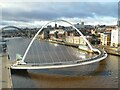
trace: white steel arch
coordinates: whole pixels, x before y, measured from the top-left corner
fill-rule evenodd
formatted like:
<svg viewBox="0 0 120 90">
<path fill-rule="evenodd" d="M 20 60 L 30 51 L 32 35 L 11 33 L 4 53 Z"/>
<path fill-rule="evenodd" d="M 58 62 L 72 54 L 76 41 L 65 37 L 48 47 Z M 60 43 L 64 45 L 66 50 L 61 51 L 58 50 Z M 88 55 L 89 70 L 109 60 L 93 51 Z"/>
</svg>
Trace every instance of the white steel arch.
<svg viewBox="0 0 120 90">
<path fill-rule="evenodd" d="M 82 37 L 88 45 L 91 51 L 95 51 L 95 49 L 93 49 L 93 48 L 89 42 L 85 37 L 74 25 L 69 22 L 65 20 L 54 20 L 49 22 L 43 26 L 42 27 L 42 28 L 38 30 L 38 31 L 31 41 L 26 50 L 21 61 L 20 60 L 19 64 L 26 64 L 24 61 L 28 52 L 30 48 L 37 36 L 42 30 L 42 29 L 48 25 L 49 24 L 53 22 L 55 22 L 60 21 L 65 22 L 71 25 Z"/>
</svg>

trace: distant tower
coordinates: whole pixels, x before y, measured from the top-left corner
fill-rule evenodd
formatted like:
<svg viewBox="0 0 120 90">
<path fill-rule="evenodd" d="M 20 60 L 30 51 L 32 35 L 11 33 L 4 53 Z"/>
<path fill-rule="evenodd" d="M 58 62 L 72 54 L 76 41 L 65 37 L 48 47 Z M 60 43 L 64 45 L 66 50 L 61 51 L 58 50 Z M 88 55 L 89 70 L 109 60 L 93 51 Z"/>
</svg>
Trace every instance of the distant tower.
<svg viewBox="0 0 120 90">
<path fill-rule="evenodd" d="M 81 25 L 85 25 L 83 24 L 85 23 L 80 20 Z"/>
<path fill-rule="evenodd" d="M 81 25 L 84 25 L 84 22 L 81 22 Z"/>
<path fill-rule="evenodd" d="M 55 29 L 57 29 L 57 24 L 55 22 Z"/>
<path fill-rule="evenodd" d="M 117 24 L 120 28 L 120 20 L 119 21 L 118 19 Z"/>
</svg>

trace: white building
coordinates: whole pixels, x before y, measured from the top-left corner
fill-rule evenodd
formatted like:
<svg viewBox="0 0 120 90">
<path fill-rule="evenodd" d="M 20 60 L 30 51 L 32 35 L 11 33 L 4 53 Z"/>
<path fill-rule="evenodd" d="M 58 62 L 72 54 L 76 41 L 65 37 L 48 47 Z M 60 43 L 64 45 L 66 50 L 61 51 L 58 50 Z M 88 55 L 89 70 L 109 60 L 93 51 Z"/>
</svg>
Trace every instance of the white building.
<svg viewBox="0 0 120 90">
<path fill-rule="evenodd" d="M 66 42 L 69 43 L 74 44 L 78 44 L 86 46 L 87 45 L 85 41 L 82 36 L 67 36 L 66 38 Z M 92 38 L 91 36 L 85 36 L 89 41 L 90 43 Z"/>
<path fill-rule="evenodd" d="M 111 46 L 115 46 L 116 47 L 120 46 L 120 29 L 117 28 L 116 30 L 112 30 L 111 35 Z"/>
<path fill-rule="evenodd" d="M 101 45 L 110 45 L 111 39 L 111 33 L 109 32 L 104 32 L 106 33 L 101 33 L 100 35 Z"/>
</svg>

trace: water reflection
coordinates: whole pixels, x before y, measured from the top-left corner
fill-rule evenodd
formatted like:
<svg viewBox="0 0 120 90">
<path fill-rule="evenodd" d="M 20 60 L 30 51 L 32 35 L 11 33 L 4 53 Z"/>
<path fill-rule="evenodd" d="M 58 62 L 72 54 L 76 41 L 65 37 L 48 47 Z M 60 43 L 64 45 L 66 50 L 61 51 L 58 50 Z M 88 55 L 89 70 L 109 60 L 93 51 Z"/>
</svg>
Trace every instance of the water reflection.
<svg viewBox="0 0 120 90">
<path fill-rule="evenodd" d="M 100 75 L 104 75 L 101 73 L 104 73 L 106 68 L 106 61 L 102 61 L 104 62 L 97 63 L 91 66 L 94 66 L 91 68 L 96 68 L 93 71 L 89 69 L 88 71 L 86 70 L 85 72 L 81 72 L 83 71 L 83 68 L 85 69 L 87 68 L 81 67 L 83 66 L 70 68 L 61 69 L 57 69 L 43 70 L 30 70 L 26 71 L 22 70 L 19 71 L 15 70 L 12 72 L 12 74 L 14 77 L 13 76 L 14 83 L 14 85 L 16 80 L 14 80 L 15 77 L 18 77 L 24 79 L 25 82 L 31 80 L 32 80 L 32 84 L 33 86 L 31 87 L 49 87 L 47 88 L 54 87 L 67 87 L 70 84 L 76 84 L 74 83 L 78 84 L 77 83 L 81 85 L 79 82 L 80 81 L 85 81 L 93 79 L 95 79 L 91 76 L 97 75 L 95 76 Z M 64 86 L 63 82 L 64 84 L 66 81 L 67 85 L 67 86 Z M 103 64 L 104 66 L 101 65 Z M 23 85 L 22 87 L 24 87 Z M 18 85 L 18 82 L 17 83 Z M 60 83 L 57 83 L 58 82 Z"/>
<path fill-rule="evenodd" d="M 62 88 L 70 87 L 74 88 L 81 87 L 79 88 L 94 87 L 104 87 L 109 88 L 118 87 L 118 78 L 115 78 L 119 76 L 116 74 L 115 73 L 118 73 L 116 68 L 114 65 L 114 69 L 111 69 L 109 65 L 111 62 L 111 66 L 112 64 L 110 59 L 111 57 L 115 57 L 117 56 L 113 56 L 109 55 L 107 59 L 102 61 L 101 62 L 88 65 L 83 66 L 79 66 L 70 68 L 58 69 L 53 69 L 39 70 L 35 70 L 19 71 L 12 73 L 12 77 L 14 85 L 14 87 L 21 88 L 27 88 L 25 87 L 29 86 L 29 88 L 55 88 L 64 87 Z M 114 62 L 117 62 L 117 60 L 114 60 Z M 25 83 L 21 85 L 20 83 Z M 113 71 L 114 73 L 112 73 Z"/>
</svg>

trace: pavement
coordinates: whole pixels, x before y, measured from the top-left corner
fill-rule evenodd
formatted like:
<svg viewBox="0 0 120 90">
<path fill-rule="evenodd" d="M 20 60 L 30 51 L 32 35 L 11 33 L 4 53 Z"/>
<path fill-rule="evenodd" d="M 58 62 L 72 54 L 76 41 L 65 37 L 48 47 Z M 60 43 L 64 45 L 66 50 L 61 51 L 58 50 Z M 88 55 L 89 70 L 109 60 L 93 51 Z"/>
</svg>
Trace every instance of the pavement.
<svg viewBox="0 0 120 90">
<path fill-rule="evenodd" d="M 0 55 L 0 90 L 2 89 L 2 57 Z"/>
<path fill-rule="evenodd" d="M 11 73 L 9 66 L 10 65 L 7 55 L 0 57 L 0 61 L 1 63 L 0 64 L 1 68 L 0 69 L 3 69 L 1 70 L 0 71 L 0 76 L 1 74 L 0 79 L 0 89 L 3 88 L 12 88 L 12 84 Z"/>
</svg>

